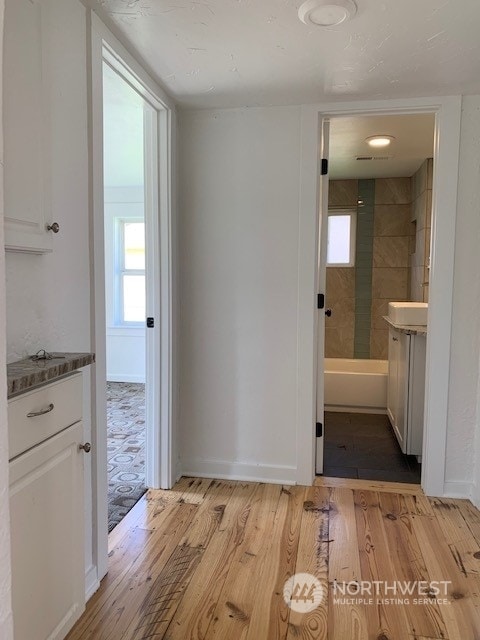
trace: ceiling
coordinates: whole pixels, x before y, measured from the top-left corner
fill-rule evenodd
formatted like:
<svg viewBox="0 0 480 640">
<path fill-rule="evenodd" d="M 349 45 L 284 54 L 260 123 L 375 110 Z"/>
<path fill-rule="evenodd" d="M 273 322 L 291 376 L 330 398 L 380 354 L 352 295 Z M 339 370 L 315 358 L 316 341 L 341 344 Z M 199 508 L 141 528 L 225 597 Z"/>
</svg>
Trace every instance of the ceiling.
<svg viewBox="0 0 480 640">
<path fill-rule="evenodd" d="M 298 20 L 297 11 L 303 0 L 89 0 L 122 40 L 127 42 L 151 73 L 181 105 L 188 107 L 220 107 L 301 104 L 319 101 L 358 98 L 384 98 L 471 93 L 480 93 L 480 1 L 470 0 L 357 0 L 358 13 L 350 22 L 328 29 L 304 25 Z"/>
<path fill-rule="evenodd" d="M 329 174 L 332 179 L 400 177 L 409 177 L 415 173 L 426 158 L 433 157 L 435 116 L 431 114 L 410 115 L 347 117 L 333 118 L 330 123 L 330 136 L 329 155 L 330 161 Z M 395 138 L 389 147 L 378 149 L 371 148 L 364 139 L 368 137 L 381 134 L 389 135 Z M 357 160 L 357 156 L 380 158 L 371 160 Z"/>
</svg>

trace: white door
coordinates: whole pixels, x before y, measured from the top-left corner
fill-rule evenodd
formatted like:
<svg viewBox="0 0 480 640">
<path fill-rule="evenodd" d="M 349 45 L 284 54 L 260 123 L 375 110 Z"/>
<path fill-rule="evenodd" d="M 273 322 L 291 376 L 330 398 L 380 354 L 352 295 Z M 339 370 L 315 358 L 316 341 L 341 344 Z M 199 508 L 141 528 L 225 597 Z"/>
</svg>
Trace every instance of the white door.
<svg viewBox="0 0 480 640">
<path fill-rule="evenodd" d="M 317 290 L 319 298 L 318 303 L 323 301 L 323 305 L 317 303 L 317 307 L 323 307 L 317 309 L 317 404 L 316 447 L 316 474 L 323 474 L 324 432 L 324 383 L 325 331 L 325 312 L 326 300 L 325 296 L 326 282 L 327 240 L 328 208 L 328 160 L 329 138 L 329 122 L 324 120 L 320 129 L 321 133 L 321 138 L 319 146 L 320 154 L 319 170 L 321 174 L 318 200 L 319 214 L 319 230 L 317 276 Z"/>
<path fill-rule="evenodd" d="M 159 112 L 145 100 L 144 111 L 144 181 L 145 215 L 146 285 L 146 424 L 146 466 L 145 471 L 146 485 L 151 488 L 170 488 L 163 479 L 161 452 L 161 408 L 159 400 L 162 381 L 161 360 L 159 356 L 161 345 L 161 296 L 160 241 L 159 192 L 159 169 L 158 126 Z"/>
</svg>

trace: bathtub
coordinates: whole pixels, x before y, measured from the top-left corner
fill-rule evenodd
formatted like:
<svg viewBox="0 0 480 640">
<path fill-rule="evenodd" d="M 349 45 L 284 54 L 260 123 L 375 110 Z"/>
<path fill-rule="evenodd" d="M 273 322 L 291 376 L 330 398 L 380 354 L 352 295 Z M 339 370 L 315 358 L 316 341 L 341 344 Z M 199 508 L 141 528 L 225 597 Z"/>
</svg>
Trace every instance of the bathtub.
<svg viewBox="0 0 480 640">
<path fill-rule="evenodd" d="M 332 411 L 347 411 L 371 413 L 386 413 L 387 395 L 388 361 L 380 360 L 357 359 L 325 358 L 324 398 L 325 410 Z"/>
</svg>

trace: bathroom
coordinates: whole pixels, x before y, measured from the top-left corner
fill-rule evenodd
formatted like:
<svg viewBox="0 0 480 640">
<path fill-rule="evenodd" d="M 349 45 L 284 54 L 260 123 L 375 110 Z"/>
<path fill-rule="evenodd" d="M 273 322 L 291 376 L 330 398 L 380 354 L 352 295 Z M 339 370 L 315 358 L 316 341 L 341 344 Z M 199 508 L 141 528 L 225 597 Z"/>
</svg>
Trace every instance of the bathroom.
<svg viewBox="0 0 480 640">
<path fill-rule="evenodd" d="M 429 113 L 397 116 L 338 118 L 331 121 L 327 267 L 326 273 L 325 366 L 325 431 L 324 476 L 419 483 L 421 472 L 421 432 L 417 437 L 416 448 L 406 449 L 399 434 L 392 411 L 392 353 L 398 341 L 394 327 L 385 320 L 391 302 L 413 302 L 428 303 L 429 264 L 432 215 L 434 116 Z M 415 340 L 425 352 L 427 327 L 405 331 L 413 345 Z M 420 432 L 423 428 L 423 394 L 417 402 L 421 405 Z M 424 367 L 419 378 L 424 386 Z M 370 143 L 386 145 L 376 147 Z"/>
</svg>

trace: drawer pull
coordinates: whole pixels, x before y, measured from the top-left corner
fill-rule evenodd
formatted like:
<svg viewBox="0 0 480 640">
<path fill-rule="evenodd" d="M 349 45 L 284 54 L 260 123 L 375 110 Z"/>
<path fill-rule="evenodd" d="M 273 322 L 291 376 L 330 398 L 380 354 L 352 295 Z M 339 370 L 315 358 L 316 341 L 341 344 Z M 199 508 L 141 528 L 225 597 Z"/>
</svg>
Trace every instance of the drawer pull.
<svg viewBox="0 0 480 640">
<path fill-rule="evenodd" d="M 50 403 L 48 407 L 37 412 L 31 412 L 27 414 L 27 417 L 30 418 L 41 416 L 53 411 L 54 407 L 54 403 Z"/>
</svg>

